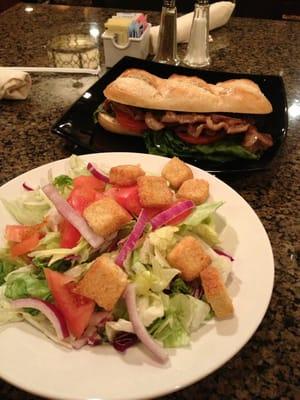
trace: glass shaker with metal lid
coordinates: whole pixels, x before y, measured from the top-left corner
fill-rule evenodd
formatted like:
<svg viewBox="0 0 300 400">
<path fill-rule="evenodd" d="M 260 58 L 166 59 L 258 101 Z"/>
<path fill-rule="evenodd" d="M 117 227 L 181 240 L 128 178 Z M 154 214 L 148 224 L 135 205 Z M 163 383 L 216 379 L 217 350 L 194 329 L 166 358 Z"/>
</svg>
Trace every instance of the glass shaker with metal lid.
<svg viewBox="0 0 300 400">
<path fill-rule="evenodd" d="M 194 7 L 194 14 L 193 19 L 187 51 L 183 61 L 187 65 L 193 67 L 202 67 L 206 66 L 210 64 L 209 49 L 209 4 L 208 0 L 197 0 Z"/>
<path fill-rule="evenodd" d="M 158 43 L 158 48 L 156 56 L 154 57 L 154 61 L 162 63 L 178 65 L 180 61 L 177 54 L 177 10 L 175 0 L 164 0 L 162 9 L 161 14 L 161 19 L 159 32 Z"/>
</svg>

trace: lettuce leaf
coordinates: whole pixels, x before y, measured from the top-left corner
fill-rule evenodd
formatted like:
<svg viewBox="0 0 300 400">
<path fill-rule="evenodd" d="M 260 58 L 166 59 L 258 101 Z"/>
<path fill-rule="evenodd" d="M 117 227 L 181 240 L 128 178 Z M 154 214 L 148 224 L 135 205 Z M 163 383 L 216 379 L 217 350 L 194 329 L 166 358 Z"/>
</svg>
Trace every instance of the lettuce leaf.
<svg viewBox="0 0 300 400">
<path fill-rule="evenodd" d="M 156 339 L 162 342 L 165 347 L 176 347 L 185 346 L 190 343 L 190 334 L 199 328 L 199 327 L 205 320 L 209 314 L 210 308 L 208 304 L 191 296 L 179 293 L 169 298 L 169 305 L 165 313 L 165 316 L 159 319 L 155 320 L 153 324 L 149 327 L 149 333 Z"/>
<path fill-rule="evenodd" d="M 116 321 L 110 321 L 106 322 L 105 327 L 105 332 L 107 336 L 109 341 L 112 342 L 115 336 L 118 332 L 125 332 L 134 333 L 133 327 L 131 322 L 127 320 L 121 318 Z"/>
<path fill-rule="evenodd" d="M 196 207 L 194 211 L 179 225 L 182 226 L 186 226 L 189 228 L 193 229 L 193 227 L 197 226 L 202 223 L 216 211 L 223 203 L 222 201 L 217 201 L 219 202 L 209 203 L 204 203 Z"/>
<path fill-rule="evenodd" d="M 221 140 L 215 143 L 207 145 L 194 145 L 183 142 L 176 134 L 169 130 L 155 132 L 153 131 L 148 131 L 144 133 L 145 143 L 149 153 L 171 157 L 176 156 L 183 158 L 190 158 L 218 163 L 224 163 L 238 159 L 256 160 L 260 158 L 260 154 L 255 154 L 248 151 L 241 145 L 241 136 L 239 135 Z"/>
<path fill-rule="evenodd" d="M 4 283 L 6 276 L 13 271 L 25 265 L 25 262 L 20 258 L 14 258 L 14 259 L 10 257 L 8 251 L 3 250 L 1 251 L 0 252 L 0 286 Z"/>
<path fill-rule="evenodd" d="M 5 296 L 11 299 L 16 299 L 28 297 L 34 297 L 46 300 L 51 297 L 51 293 L 48 287 L 47 283 L 45 279 L 41 279 L 31 270 L 26 270 L 22 269 L 24 270 L 15 271 L 9 274 L 6 279 Z"/>
<path fill-rule="evenodd" d="M 87 175 L 91 175 L 87 168 L 87 163 L 82 160 L 81 158 L 76 155 L 72 154 L 69 160 L 69 169 L 68 176 L 69 174 L 71 178 L 74 178 L 78 176 Z"/>
<path fill-rule="evenodd" d="M 20 315 L 19 310 L 17 310 L 11 307 L 10 303 L 6 297 L 4 293 L 5 293 L 6 286 L 5 284 L 0 287 L 0 325 L 5 324 L 9 322 L 15 322 L 20 321 L 23 319 L 21 313 Z"/>
<path fill-rule="evenodd" d="M 29 256 L 34 258 L 36 257 L 42 259 L 49 259 L 48 265 L 50 266 L 54 263 L 68 256 L 73 255 L 77 255 L 81 257 L 80 263 L 87 261 L 90 255 L 91 250 L 90 246 L 82 237 L 79 242 L 75 247 L 70 249 L 68 248 L 58 248 L 60 247 L 55 248 L 45 249 L 39 250 L 39 249 L 29 253 Z"/>
<path fill-rule="evenodd" d="M 34 225 L 42 222 L 50 208 L 51 208 L 51 204 L 41 189 L 35 190 L 24 193 L 18 198 L 13 200 L 1 199 L 2 203 L 8 211 L 20 224 L 29 225 Z"/>
<path fill-rule="evenodd" d="M 149 326 L 157 319 L 163 317 L 165 308 L 163 298 L 164 294 L 159 295 L 152 293 L 147 296 L 141 296 L 137 297 L 137 309 L 142 322 L 146 328 Z"/>
</svg>

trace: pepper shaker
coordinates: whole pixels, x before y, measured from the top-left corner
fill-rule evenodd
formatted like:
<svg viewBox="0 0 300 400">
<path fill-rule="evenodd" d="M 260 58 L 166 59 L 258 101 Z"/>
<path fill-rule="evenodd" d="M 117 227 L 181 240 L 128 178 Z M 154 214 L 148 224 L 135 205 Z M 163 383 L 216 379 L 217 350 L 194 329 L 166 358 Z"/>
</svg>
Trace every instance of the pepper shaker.
<svg viewBox="0 0 300 400">
<path fill-rule="evenodd" d="M 183 61 L 187 65 L 193 67 L 202 67 L 206 66 L 210 64 L 209 49 L 209 4 L 208 0 L 197 0 L 194 7 L 194 14 L 193 19 L 187 51 Z"/>
<path fill-rule="evenodd" d="M 172 64 L 177 65 L 180 61 L 177 54 L 177 10 L 175 0 L 164 0 L 162 9 L 161 14 L 161 19 L 159 32 L 158 43 L 158 50 L 156 55 L 153 60 L 160 63 Z"/>
</svg>

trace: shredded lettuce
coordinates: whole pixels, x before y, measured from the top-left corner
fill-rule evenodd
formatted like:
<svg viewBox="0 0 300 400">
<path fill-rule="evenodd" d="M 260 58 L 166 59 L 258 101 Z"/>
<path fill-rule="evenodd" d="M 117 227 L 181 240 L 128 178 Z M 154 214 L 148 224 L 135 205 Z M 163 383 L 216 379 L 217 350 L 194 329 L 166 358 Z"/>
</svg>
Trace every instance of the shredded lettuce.
<svg viewBox="0 0 300 400">
<path fill-rule="evenodd" d="M 202 223 L 222 205 L 224 203 L 221 201 L 217 202 L 211 203 L 204 203 L 196 207 L 194 211 L 179 225 L 184 226 L 182 225 L 186 226 L 191 229 L 193 229 L 193 227 L 197 226 Z"/>
<path fill-rule="evenodd" d="M 18 198 L 13 200 L 1 199 L 2 203 L 8 211 L 20 224 L 27 225 L 34 225 L 42 222 L 44 219 L 51 206 L 51 204 L 47 198 L 40 189 L 35 190 L 24 193 Z"/>
<path fill-rule="evenodd" d="M 40 277 L 36 276 L 33 270 L 28 270 L 20 269 L 9 274 L 6 278 L 5 296 L 10 299 L 16 299 L 28 297 L 34 297 L 46 300 L 50 298 L 51 294 L 45 279 L 40 279 Z"/>
<path fill-rule="evenodd" d="M 87 175 L 91 175 L 87 168 L 87 163 L 82 160 L 81 158 L 76 155 L 73 154 L 70 158 L 69 160 L 69 164 L 70 170 L 69 168 L 68 175 L 72 178 L 74 178 L 78 176 Z"/>
<path fill-rule="evenodd" d="M 119 319 L 116 321 L 110 321 L 106 322 L 105 326 L 105 330 L 107 337 L 110 342 L 112 342 L 115 336 L 118 332 L 125 332 L 134 333 L 133 327 L 131 322 L 127 320 L 123 319 Z"/>
<path fill-rule="evenodd" d="M 68 248 L 53 248 L 42 250 L 36 250 L 28 254 L 31 257 L 36 257 L 42 259 L 49 259 L 48 265 L 50 266 L 54 263 L 66 257 L 71 255 L 75 255 L 80 256 L 80 262 L 84 262 L 88 260 L 91 252 L 91 248 L 89 244 L 88 244 L 82 237 L 76 247 L 70 249 Z"/>
<path fill-rule="evenodd" d="M 25 265 L 25 262 L 20 258 L 12 258 L 6 250 L 2 249 L 1 251 L 0 249 L 0 286 L 4 283 L 6 276 L 13 271 Z"/>
<path fill-rule="evenodd" d="M 179 277 L 176 277 L 170 284 L 170 290 L 172 294 L 178 293 L 187 294 L 191 294 L 192 292 L 192 291 L 191 287 L 187 285 L 183 279 Z"/>
<path fill-rule="evenodd" d="M 185 346 L 190 343 L 190 334 L 199 328 L 209 314 L 210 308 L 208 304 L 191 296 L 179 293 L 169 298 L 169 306 L 163 318 L 158 319 L 150 326 L 149 331 L 152 336 L 163 343 L 164 347 L 174 347 Z"/>
<path fill-rule="evenodd" d="M 58 232 L 47 232 L 45 236 L 41 239 L 40 240 L 36 249 L 37 250 L 48 250 L 58 248 L 60 244 L 60 233 Z"/>
<path fill-rule="evenodd" d="M 4 283 L 0 288 L 0 325 L 5 324 L 9 322 L 14 322 L 21 321 L 22 317 L 20 313 L 15 309 L 10 306 L 10 303 L 6 297 L 5 294 L 6 285 Z"/>
<path fill-rule="evenodd" d="M 162 317 L 164 314 L 164 308 L 165 310 L 163 298 L 164 294 L 159 295 L 152 293 L 147 296 L 139 296 L 137 299 L 137 309 L 140 317 L 145 327 L 149 326 L 158 318 Z"/>
</svg>

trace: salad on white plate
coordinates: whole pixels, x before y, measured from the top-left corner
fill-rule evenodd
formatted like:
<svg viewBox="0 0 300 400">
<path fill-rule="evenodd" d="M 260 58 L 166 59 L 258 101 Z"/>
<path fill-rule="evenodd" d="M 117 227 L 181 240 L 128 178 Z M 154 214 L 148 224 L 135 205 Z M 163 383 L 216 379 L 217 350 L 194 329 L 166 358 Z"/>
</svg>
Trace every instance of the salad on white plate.
<svg viewBox="0 0 300 400">
<path fill-rule="evenodd" d="M 223 250 L 215 225 L 215 216 L 223 201 L 211 201 L 209 195 L 209 184 L 205 179 L 195 178 L 190 167 L 175 157 L 165 163 L 160 175 L 152 175 L 137 165 L 112 165 L 108 171 L 101 171 L 97 165 L 74 155 L 69 160 L 69 169 L 66 174 L 45 177 L 48 182 L 38 187 L 31 187 L 30 182 L 24 182 L 21 196 L 14 199 L 0 198 L 5 207 L 16 220 L 15 224 L 6 225 L 4 235 L 5 243 L 0 253 L 0 324 L 21 321 L 26 321 L 44 333 L 47 337 L 64 346 L 77 350 L 84 346 L 101 346 L 110 345 L 122 353 L 140 341 L 149 350 L 157 361 L 164 363 L 168 358 L 168 349 L 189 345 L 192 334 L 214 318 L 221 319 L 231 318 L 234 313 L 232 301 L 225 286 L 232 269 L 232 257 Z"/>
</svg>

